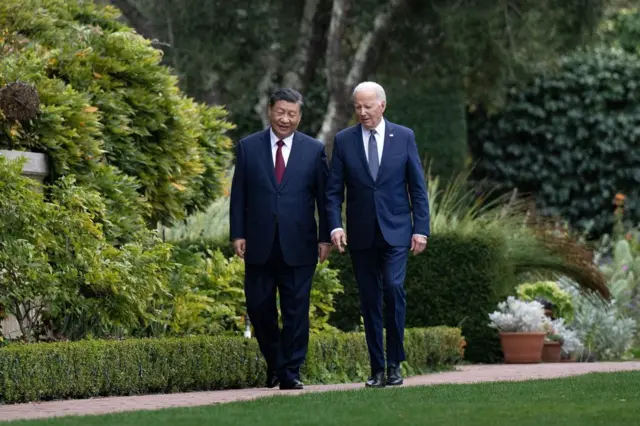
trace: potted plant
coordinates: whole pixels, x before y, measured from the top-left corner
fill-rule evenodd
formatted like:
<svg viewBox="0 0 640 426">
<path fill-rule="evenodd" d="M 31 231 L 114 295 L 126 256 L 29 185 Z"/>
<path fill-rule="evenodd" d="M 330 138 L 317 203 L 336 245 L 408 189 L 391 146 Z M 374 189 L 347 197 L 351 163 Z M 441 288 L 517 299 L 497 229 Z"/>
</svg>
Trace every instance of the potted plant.
<svg viewBox="0 0 640 426">
<path fill-rule="evenodd" d="M 576 354 L 581 352 L 583 348 L 582 342 L 578 337 L 576 331 L 566 326 L 564 318 L 559 318 L 550 322 L 550 327 L 553 331 L 552 334 L 559 336 L 560 344 L 560 362 L 568 362 L 575 361 Z"/>
<path fill-rule="evenodd" d="M 561 358 L 562 352 L 563 337 L 555 331 L 551 322 L 547 322 L 547 333 L 545 337 L 542 352 L 542 361 L 546 363 L 556 362 L 560 362 Z"/>
<path fill-rule="evenodd" d="M 505 363 L 536 363 L 541 361 L 544 342 L 546 334 L 545 326 L 548 322 L 545 316 L 543 305 L 536 301 L 522 301 L 510 295 L 507 300 L 499 303 L 498 310 L 488 315 L 491 321 L 489 326 L 499 331 Z"/>
</svg>

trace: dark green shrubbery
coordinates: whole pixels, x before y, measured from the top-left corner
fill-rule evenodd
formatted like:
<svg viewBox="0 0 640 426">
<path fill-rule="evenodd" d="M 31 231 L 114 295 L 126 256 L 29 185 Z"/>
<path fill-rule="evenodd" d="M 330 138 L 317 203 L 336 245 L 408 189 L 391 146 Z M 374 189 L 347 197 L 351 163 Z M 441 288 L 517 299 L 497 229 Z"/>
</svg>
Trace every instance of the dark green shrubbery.
<svg viewBox="0 0 640 426">
<path fill-rule="evenodd" d="M 0 403 L 12 403 L 43 400 L 176 392 L 254 387 L 262 385 L 266 378 L 264 362 L 255 339 L 217 336 L 176 339 L 149 339 L 114 341 L 88 341 L 24 345 L 16 344 L 0 349 Z M 368 355 L 364 335 L 357 333 L 312 336 L 306 363 L 303 367 L 303 380 L 312 383 L 346 382 L 363 380 L 369 372 Z M 406 338 L 408 357 L 405 367 L 407 374 L 416 374 L 453 365 L 461 359 L 464 342 L 459 329 L 443 327 L 408 330 Z"/>
<path fill-rule="evenodd" d="M 511 88 L 505 108 L 498 115 L 473 114 L 470 121 L 470 132 L 475 158 L 479 163 L 476 173 L 509 187 L 515 187 L 524 192 L 534 194 L 541 214 L 559 216 L 582 228 L 591 227 L 595 234 L 610 231 L 612 224 L 613 201 L 616 193 L 627 194 L 626 212 L 635 223 L 640 219 L 640 97 L 640 59 L 637 55 L 603 47 L 573 54 L 563 59 L 558 69 L 539 76 L 524 86 Z"/>
<path fill-rule="evenodd" d="M 407 293 L 407 327 L 421 327 L 439 325 L 460 326 L 466 341 L 465 359 L 474 362 L 494 362 L 501 358 L 500 347 L 496 332 L 488 327 L 488 313 L 495 310 L 497 303 L 514 288 L 513 271 L 506 257 L 505 246 L 499 239 L 490 236 L 474 235 L 463 236 L 451 233 L 431 236 L 426 252 L 416 257 L 410 255 L 405 286 Z M 345 288 L 345 295 L 336 300 L 336 311 L 332 316 L 332 323 L 344 330 L 351 330 L 360 325 L 360 311 L 357 288 L 349 256 L 334 252 L 330 259 L 331 263 L 340 270 L 340 279 Z"/>
</svg>

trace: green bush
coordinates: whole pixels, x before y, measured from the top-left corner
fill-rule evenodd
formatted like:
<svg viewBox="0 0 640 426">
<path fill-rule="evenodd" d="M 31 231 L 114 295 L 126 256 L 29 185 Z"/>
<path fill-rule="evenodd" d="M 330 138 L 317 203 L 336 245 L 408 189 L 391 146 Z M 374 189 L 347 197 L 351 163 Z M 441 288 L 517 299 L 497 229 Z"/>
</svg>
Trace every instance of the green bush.
<svg viewBox="0 0 640 426">
<path fill-rule="evenodd" d="M 312 284 L 310 312 L 310 325 L 312 332 L 330 331 L 335 328 L 329 322 L 330 315 L 334 312 L 334 302 L 338 300 L 336 296 L 343 292 L 343 287 L 338 277 L 338 271 L 328 262 L 317 265 Z M 237 290 L 236 299 L 229 302 L 238 307 L 244 315 L 245 297 L 243 292 L 244 284 L 244 267 L 241 259 L 235 255 L 232 247 L 227 238 L 217 239 L 194 238 L 186 240 L 173 241 L 187 258 L 194 256 L 203 258 L 206 262 L 210 262 L 217 256 L 228 258 L 228 263 L 233 266 L 234 274 L 230 279 Z M 204 286 L 195 284 L 192 289 L 187 287 L 186 291 L 192 292 L 194 288 L 200 288 Z M 236 326 L 230 329 L 237 329 L 242 319 L 238 318 Z M 182 263 L 188 261 L 183 259 Z"/>
<path fill-rule="evenodd" d="M 265 365 L 255 339 L 219 336 L 175 339 L 149 339 L 114 341 L 88 341 L 23 345 L 15 344 L 0 349 L 0 403 L 13 403 L 42 400 L 210 390 L 261 386 L 266 378 Z M 307 360 L 302 372 L 303 380 L 312 383 L 325 383 L 363 380 L 368 373 L 368 355 L 364 335 L 357 333 L 312 336 Z M 415 374 L 450 366 L 461 359 L 464 342 L 459 329 L 442 327 L 408 330 L 406 340 L 408 359 L 404 366 L 407 374 Z"/>
<path fill-rule="evenodd" d="M 640 79 L 640 57 L 623 51 L 600 47 L 575 53 L 564 58 L 557 69 L 538 76 L 523 87 L 511 87 L 506 105 L 498 115 L 475 113 L 470 119 L 470 132 L 475 158 L 479 163 L 477 173 L 509 187 L 517 187 L 522 192 L 534 194 L 541 214 L 562 217 L 578 228 L 590 228 L 595 235 L 611 231 L 613 202 L 616 193 L 626 194 L 628 202 L 625 211 L 634 222 L 640 221 L 640 152 L 637 148 L 640 123 L 640 93 L 637 89 Z"/>
<path fill-rule="evenodd" d="M 481 234 L 464 236 L 452 233 L 431 235 L 426 251 L 418 256 L 409 256 L 405 286 L 407 294 L 407 327 L 424 327 L 440 325 L 460 327 L 467 343 L 465 359 L 475 362 L 494 362 L 501 358 L 500 346 L 496 332 L 488 327 L 487 316 L 501 299 L 512 291 L 515 285 L 513 271 L 506 257 L 506 247 L 500 239 Z M 331 322 L 342 330 L 352 330 L 360 325 L 360 311 L 357 286 L 348 254 L 342 255 L 334 252 L 330 259 L 331 264 L 340 270 L 340 278 L 346 293 L 336 301 L 336 311 L 332 316 Z"/>
<path fill-rule="evenodd" d="M 40 97 L 40 115 L 33 121 L 22 123 L 0 118 L 0 147 L 49 153 L 53 164 L 53 179 L 70 174 L 75 174 L 78 182 L 100 192 L 106 199 L 110 214 L 105 222 L 107 235 L 120 241 L 128 238 L 132 228 L 160 220 L 166 223 L 183 218 L 187 212 L 207 206 L 211 200 L 222 193 L 222 180 L 231 160 L 231 140 L 224 134 L 233 127 L 226 121 L 226 112 L 221 108 L 198 104 L 181 93 L 177 85 L 177 77 L 161 64 L 162 51 L 118 21 L 117 9 L 79 0 L 5 0 L 0 3 L 0 26 L 3 30 L 0 57 L 0 86 L 19 80 L 34 85 Z"/>
<path fill-rule="evenodd" d="M 10 313 L 16 315 L 25 339 L 36 339 L 42 334 L 46 334 L 45 323 L 56 333 L 62 332 L 67 336 L 77 335 L 80 330 L 107 333 L 117 330 L 129 331 L 138 324 L 147 320 L 147 304 L 166 289 L 172 265 L 168 263 L 171 247 L 156 240 L 150 232 L 140 231 L 134 242 L 117 247 L 111 246 L 96 218 L 105 217 L 106 207 L 96 192 L 75 185 L 73 176 L 63 177 L 50 188 L 53 201 L 47 201 L 34 189 L 35 181 L 21 175 L 23 161 L 9 161 L 0 155 L 0 304 Z"/>
<path fill-rule="evenodd" d="M 243 265 L 239 257 L 228 258 L 219 251 L 196 253 L 159 241 L 152 230 L 140 229 L 132 242 L 119 246 L 112 245 L 106 238 L 100 219 L 106 216 L 106 206 L 97 192 L 75 184 L 73 176 L 63 177 L 46 189 L 50 194 L 49 201 L 34 189 L 35 181 L 21 175 L 22 161 L 10 161 L 0 155 L 0 309 L 17 317 L 24 340 L 37 340 L 50 334 L 56 339 L 78 340 L 86 337 L 161 336 L 176 336 L 241 332 L 244 312 Z M 322 293 L 317 299 L 330 305 L 336 286 L 340 285 L 330 272 L 319 274 Z M 321 330 L 328 314 L 325 304 L 320 304 L 313 314 L 314 323 Z"/>
</svg>

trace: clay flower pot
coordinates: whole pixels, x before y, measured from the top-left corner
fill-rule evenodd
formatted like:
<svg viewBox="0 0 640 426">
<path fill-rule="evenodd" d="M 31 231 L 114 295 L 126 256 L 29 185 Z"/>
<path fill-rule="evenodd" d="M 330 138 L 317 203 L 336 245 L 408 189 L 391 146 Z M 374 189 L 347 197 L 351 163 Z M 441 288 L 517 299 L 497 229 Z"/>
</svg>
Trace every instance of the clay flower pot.
<svg viewBox="0 0 640 426">
<path fill-rule="evenodd" d="M 500 332 L 500 338 L 504 356 L 505 363 L 515 363 L 519 364 L 532 363 L 539 363 L 542 359 L 542 352 L 545 340 L 546 332 Z"/>
<path fill-rule="evenodd" d="M 555 341 L 545 341 L 542 352 L 542 361 L 546 363 L 559 362 L 561 361 L 561 342 Z"/>
</svg>

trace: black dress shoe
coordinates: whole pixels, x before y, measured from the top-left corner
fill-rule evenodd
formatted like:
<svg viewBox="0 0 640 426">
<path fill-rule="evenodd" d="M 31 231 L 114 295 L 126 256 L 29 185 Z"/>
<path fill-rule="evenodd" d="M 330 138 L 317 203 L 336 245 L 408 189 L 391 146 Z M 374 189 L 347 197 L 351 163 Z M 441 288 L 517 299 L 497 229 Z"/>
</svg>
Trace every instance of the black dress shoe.
<svg viewBox="0 0 640 426">
<path fill-rule="evenodd" d="M 268 373 L 266 383 L 266 387 L 269 388 L 273 388 L 277 386 L 280 382 L 277 376 L 273 373 Z"/>
<path fill-rule="evenodd" d="M 283 390 L 302 390 L 304 387 L 303 383 L 299 380 L 295 379 L 293 380 L 288 382 L 284 382 L 280 383 L 280 389 Z"/>
<path fill-rule="evenodd" d="M 369 377 L 365 384 L 366 387 L 375 388 L 381 388 L 385 386 L 384 373 L 385 372 L 381 371 L 376 373 Z"/>
<path fill-rule="evenodd" d="M 388 366 L 387 377 L 387 385 L 391 386 L 395 386 L 402 385 L 403 383 L 403 378 L 401 372 L 401 367 L 399 366 L 390 366 L 389 368 Z"/>
</svg>

